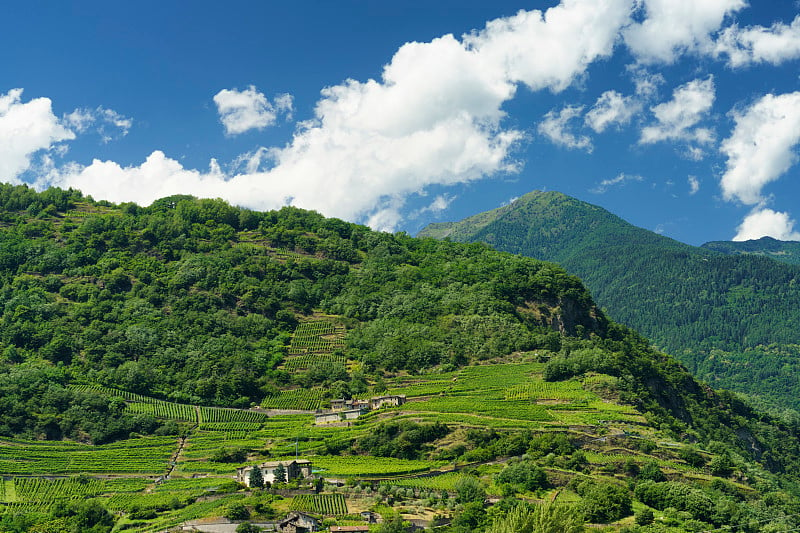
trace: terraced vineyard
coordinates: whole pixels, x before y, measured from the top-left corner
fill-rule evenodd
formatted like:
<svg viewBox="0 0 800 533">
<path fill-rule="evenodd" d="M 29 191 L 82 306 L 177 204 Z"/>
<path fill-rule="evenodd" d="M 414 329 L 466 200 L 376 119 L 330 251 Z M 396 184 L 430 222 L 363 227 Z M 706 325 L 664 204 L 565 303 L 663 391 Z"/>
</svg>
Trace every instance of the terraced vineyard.
<svg viewBox="0 0 800 533">
<path fill-rule="evenodd" d="M 284 363 L 284 368 L 288 371 L 295 371 L 309 369 L 312 365 L 327 364 L 345 364 L 346 359 L 341 350 L 344 346 L 344 339 L 345 331 L 344 326 L 327 321 L 317 320 L 302 323 L 298 325 L 292 337 L 288 351 L 288 356 Z"/>
<path fill-rule="evenodd" d="M 324 399 L 325 391 L 321 388 L 317 387 L 313 387 L 309 389 L 302 388 L 282 391 L 278 394 L 274 396 L 268 397 L 262 402 L 262 407 L 266 409 L 291 410 L 314 410 L 324 407 L 326 402 Z"/>
<path fill-rule="evenodd" d="M 266 413 L 248 410 L 230 409 L 211 407 L 199 407 L 199 422 L 202 429 L 208 424 L 249 424 L 266 423 L 269 418 Z"/>
<path fill-rule="evenodd" d="M 524 401 L 506 401 L 482 398 L 475 395 L 436 397 L 426 401 L 416 402 L 410 405 L 409 409 L 442 413 L 482 414 L 496 418 L 506 418 L 535 421 L 553 421 L 553 417 L 546 408 Z"/>
<path fill-rule="evenodd" d="M 515 401 L 525 400 L 536 401 L 569 401 L 582 400 L 586 401 L 594 397 L 594 395 L 584 390 L 581 383 L 578 381 L 556 382 L 558 383 L 539 381 L 531 381 L 510 387 L 505 392 L 505 399 Z"/>
<path fill-rule="evenodd" d="M 439 468 L 448 463 L 444 461 L 408 460 L 383 457 L 359 456 L 341 457 L 337 456 L 314 456 L 313 460 L 315 469 L 319 469 L 323 475 L 333 477 L 346 477 L 353 476 L 373 478 L 385 478 L 424 472 Z"/>
<path fill-rule="evenodd" d="M 427 477 L 420 477 L 388 481 L 385 483 L 395 486 L 406 488 L 435 490 L 438 491 L 444 490 L 454 492 L 458 481 L 466 477 L 466 474 L 459 472 L 450 472 L 439 475 Z"/>
<path fill-rule="evenodd" d="M 344 495 L 340 494 L 322 494 L 312 495 L 302 494 L 294 497 L 291 503 L 291 509 L 304 512 L 315 513 L 327 516 L 342 516 L 348 514 L 347 504 Z"/>
<path fill-rule="evenodd" d="M 102 394 L 121 397 L 127 401 L 126 409 L 133 412 L 147 414 L 160 418 L 191 422 L 206 428 L 209 424 L 261 424 L 268 420 L 267 414 L 259 411 L 190 405 L 165 401 L 125 391 L 105 387 L 89 385 L 81 385 L 73 387 L 77 390 L 95 392 Z"/>
<path fill-rule="evenodd" d="M 25 501 L 51 502 L 56 500 L 96 496 L 105 491 L 105 483 L 97 479 L 75 478 L 62 478 L 50 480 L 41 478 L 17 478 L 12 481 L 18 499 Z"/>
<path fill-rule="evenodd" d="M 101 474 L 105 473 L 159 475 L 165 471 L 170 457 L 176 449 L 176 439 L 172 437 L 144 437 L 97 446 L 74 444 L 70 445 L 41 441 L 0 440 L 0 471 L 4 475 L 28 475 Z"/>
<path fill-rule="evenodd" d="M 354 440 L 366 436 L 385 420 L 445 423 L 453 429 L 492 428 L 500 432 L 557 430 L 585 440 L 584 429 L 601 425 L 618 433 L 639 431 L 646 421 L 632 406 L 605 401 L 578 381 L 543 382 L 541 363 L 505 363 L 468 367 L 452 372 L 388 377 L 386 394 L 406 394 L 410 400 L 404 405 L 365 415 L 348 427 L 315 427 L 311 413 L 267 417 L 264 412 L 195 406 L 173 403 L 111 389 L 84 386 L 84 390 L 124 397 L 130 410 L 179 421 L 187 430 L 181 445 L 176 437 L 138 438 L 103 446 L 8 439 L 0 441 L 0 473 L 6 478 L 0 485 L 0 513 L 49 512 L 44 502 L 81 500 L 90 497 L 99 498 L 110 511 L 127 518 L 134 510 L 153 512 L 157 518 L 145 520 L 123 518 L 120 525 L 138 533 L 163 531 L 198 517 L 224 515 L 228 505 L 245 498 L 232 480 L 240 463 L 217 462 L 211 459 L 221 449 L 248 451 L 247 465 L 266 460 L 291 460 L 297 455 L 312 460 L 315 475 L 336 479 L 355 478 L 417 491 L 455 492 L 458 481 L 470 474 L 453 470 L 453 460 L 414 460 L 372 456 L 327 454 L 330 449 L 345 448 Z M 630 455 L 602 445 L 585 449 L 585 466 L 603 474 L 620 470 L 632 461 L 638 466 L 654 463 L 671 475 L 707 476 L 704 472 L 670 456 L 676 452 L 662 450 L 657 456 L 641 453 Z M 316 495 L 297 495 L 282 507 L 329 517 L 342 517 L 350 511 L 346 495 L 325 493 Z M 263 402 L 265 408 L 311 410 L 325 405 L 323 388 L 285 390 Z M 298 338 L 328 335 L 334 325 L 320 322 L 305 324 Z M 67 476 L 80 473 L 89 475 L 48 480 L 40 476 Z M 155 482 L 168 470 L 172 478 Z M 569 470 L 559 469 L 557 475 L 571 475 Z M 128 477 L 101 479 L 109 474 Z M 298 357 L 326 355 L 310 352 Z"/>
</svg>

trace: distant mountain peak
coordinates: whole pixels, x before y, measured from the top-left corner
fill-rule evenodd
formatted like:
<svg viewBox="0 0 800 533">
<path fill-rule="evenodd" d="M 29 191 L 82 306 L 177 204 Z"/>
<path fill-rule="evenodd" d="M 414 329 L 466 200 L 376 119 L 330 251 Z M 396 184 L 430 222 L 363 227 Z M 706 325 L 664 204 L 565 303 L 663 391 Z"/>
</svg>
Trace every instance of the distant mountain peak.
<svg viewBox="0 0 800 533">
<path fill-rule="evenodd" d="M 742 241 L 714 241 L 703 244 L 703 248 L 730 255 L 753 255 L 769 257 L 778 261 L 791 264 L 800 264 L 800 241 L 783 241 L 768 236 L 757 239 Z"/>
<path fill-rule="evenodd" d="M 637 328 L 660 347 L 677 356 L 703 379 L 715 385 L 754 395 L 800 410 L 800 389 L 796 377 L 800 370 L 800 332 L 795 325 L 800 321 L 800 265 L 800 257 L 800 243 L 764 238 L 752 241 L 707 243 L 702 247 L 692 246 L 635 226 L 604 209 L 557 192 L 533 191 L 502 207 L 455 222 L 432 225 L 422 230 L 419 235 L 468 242 L 484 242 L 499 250 L 555 262 L 585 281 L 596 301 L 612 318 Z"/>
</svg>

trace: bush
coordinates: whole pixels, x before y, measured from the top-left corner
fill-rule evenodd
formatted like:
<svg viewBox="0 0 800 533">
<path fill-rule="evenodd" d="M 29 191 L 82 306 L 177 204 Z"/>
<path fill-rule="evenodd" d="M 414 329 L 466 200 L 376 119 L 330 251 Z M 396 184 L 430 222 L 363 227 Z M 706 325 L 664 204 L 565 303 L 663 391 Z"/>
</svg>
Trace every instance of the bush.
<svg viewBox="0 0 800 533">
<path fill-rule="evenodd" d="M 547 488 L 549 484 L 545 471 L 537 466 L 531 461 L 522 461 L 515 463 L 510 463 L 497 475 L 496 480 L 500 483 L 506 483 L 511 484 L 516 487 L 521 491 L 534 491 L 541 488 Z"/>
<path fill-rule="evenodd" d="M 240 448 L 219 448 L 211 455 L 210 460 L 214 462 L 231 463 L 240 463 L 245 461 L 247 457 L 247 451 Z"/>
<path fill-rule="evenodd" d="M 667 481 L 665 476 L 655 461 L 650 461 L 643 466 L 640 471 L 637 477 L 640 481 L 647 481 L 660 482 Z"/>
<path fill-rule="evenodd" d="M 581 507 L 587 520 L 592 522 L 605 523 L 618 520 L 631 514 L 631 497 L 626 489 L 617 485 L 605 483 L 601 484 L 589 480 L 578 485 L 578 493 L 582 498 Z"/>
<path fill-rule="evenodd" d="M 528 450 L 528 454 L 535 458 L 543 457 L 551 453 L 560 456 L 572 454 L 577 448 L 571 439 L 565 433 L 546 433 L 532 438 Z"/>
<path fill-rule="evenodd" d="M 635 521 L 637 525 L 645 526 L 653 523 L 654 519 L 654 514 L 652 510 L 648 508 L 643 508 L 635 514 Z"/>
<path fill-rule="evenodd" d="M 479 501 L 482 504 L 486 496 L 485 490 L 476 477 L 466 476 L 457 480 L 455 484 L 455 489 L 457 493 L 457 502 L 464 504 L 475 501 Z"/>
<path fill-rule="evenodd" d="M 679 453 L 679 457 L 691 466 L 699 468 L 705 465 L 706 461 L 704 457 L 700 454 L 694 446 L 688 446 L 681 449 Z"/>
<path fill-rule="evenodd" d="M 225 514 L 225 517 L 231 520 L 246 520 L 250 518 L 250 513 L 248 509 L 241 503 L 232 503 L 228 508 Z"/>
<path fill-rule="evenodd" d="M 709 464 L 710 473 L 715 476 L 722 477 L 729 477 L 733 472 L 734 464 L 727 452 L 714 457 Z"/>
<path fill-rule="evenodd" d="M 574 506 L 552 503 L 544 503 L 531 506 L 519 505 L 513 508 L 502 516 L 497 516 L 491 526 L 487 529 L 487 533 L 580 533 L 584 531 L 583 521 L 580 513 Z"/>
<path fill-rule="evenodd" d="M 700 490 L 681 483 L 673 482 L 663 482 L 659 483 L 648 481 L 635 486 L 635 497 L 647 505 L 662 510 L 671 507 L 679 511 L 689 512 L 695 519 L 706 521 L 711 519 L 714 508 L 714 504 L 710 497 Z"/>
</svg>

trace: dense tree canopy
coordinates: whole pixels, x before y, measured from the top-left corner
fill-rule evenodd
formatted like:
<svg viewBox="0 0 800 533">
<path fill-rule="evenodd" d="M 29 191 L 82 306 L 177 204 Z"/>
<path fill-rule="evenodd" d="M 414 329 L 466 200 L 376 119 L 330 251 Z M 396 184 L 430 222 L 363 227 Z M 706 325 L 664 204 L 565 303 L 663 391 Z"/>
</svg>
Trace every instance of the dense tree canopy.
<svg viewBox="0 0 800 533">
<path fill-rule="evenodd" d="M 292 381 L 302 386 L 337 382 L 340 390 L 363 391 L 363 379 L 326 367 L 291 376 L 277 369 L 298 319 L 319 309 L 351 321 L 347 356 L 364 361 L 366 369 L 419 369 L 441 364 L 461 365 L 473 359 L 495 357 L 552 343 L 548 333 L 558 329 L 570 334 L 602 331 L 606 324 L 579 281 L 551 264 L 499 254 L 481 245 L 466 246 L 381 233 L 292 207 L 264 214 L 234 207 L 220 200 L 201 200 L 186 196 L 164 198 L 145 208 L 130 204 L 116 206 L 82 197 L 79 192 L 54 189 L 39 194 L 23 186 L 0 185 L 0 298 L 0 369 L 9 384 L 8 403 L 32 386 L 27 375 L 42 375 L 40 388 L 59 387 L 36 401 L 47 405 L 19 405 L 0 414 L 0 433 L 58 437 L 82 431 L 102 440 L 133 431 L 156 432 L 153 420 L 120 418 L 118 426 L 99 432 L 87 421 L 68 424 L 69 410 L 62 407 L 86 401 L 67 387 L 81 381 L 185 403 L 247 407 Z M 48 417 L 47 410 L 65 414 L 57 420 Z M 559 307 L 572 310 L 569 316 L 556 312 Z"/>
</svg>

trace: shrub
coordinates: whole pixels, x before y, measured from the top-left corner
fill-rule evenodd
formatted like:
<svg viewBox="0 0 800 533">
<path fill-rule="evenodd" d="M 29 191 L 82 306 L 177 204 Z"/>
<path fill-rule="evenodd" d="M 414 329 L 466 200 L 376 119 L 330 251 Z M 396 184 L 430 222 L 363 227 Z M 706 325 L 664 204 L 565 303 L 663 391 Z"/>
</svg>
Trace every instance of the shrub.
<svg viewBox="0 0 800 533">
<path fill-rule="evenodd" d="M 594 522 L 605 523 L 618 520 L 631 514 L 631 497 L 626 489 L 617 485 L 606 483 L 598 483 L 587 481 L 578 485 L 578 492 L 582 499 L 581 507 L 587 520 Z"/>
<path fill-rule="evenodd" d="M 531 461 L 522 461 L 515 463 L 510 463 L 497 475 L 496 480 L 500 483 L 506 483 L 511 484 L 517 487 L 522 491 L 533 491 L 542 488 L 547 488 L 549 484 L 545 471 L 537 466 Z"/>
</svg>

